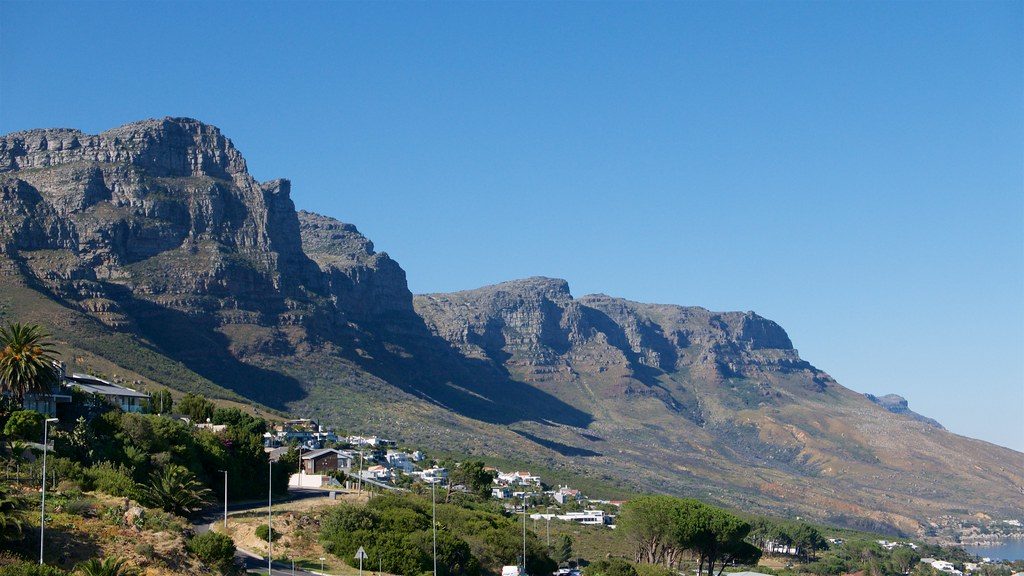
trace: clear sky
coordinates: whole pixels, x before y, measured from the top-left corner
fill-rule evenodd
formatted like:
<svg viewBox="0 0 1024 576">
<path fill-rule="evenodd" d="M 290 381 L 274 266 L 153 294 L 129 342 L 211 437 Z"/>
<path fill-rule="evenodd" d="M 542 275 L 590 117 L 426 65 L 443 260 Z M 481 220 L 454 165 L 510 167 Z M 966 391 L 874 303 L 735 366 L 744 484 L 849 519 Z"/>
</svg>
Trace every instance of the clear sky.
<svg viewBox="0 0 1024 576">
<path fill-rule="evenodd" d="M 958 432 L 1024 451 L 1024 2 L 454 3 L 55 3 L 0 0 L 0 133 L 36 127 L 75 127 L 93 133 L 135 120 L 168 115 L 194 117 L 219 126 L 240 147 L 257 179 L 291 178 L 296 205 L 353 223 L 404 266 L 414 292 L 452 291 L 536 274 L 568 279 L 575 295 L 602 292 L 637 300 L 755 311 L 784 325 L 804 357 L 856 391 L 905 395 L 913 408 Z"/>
</svg>

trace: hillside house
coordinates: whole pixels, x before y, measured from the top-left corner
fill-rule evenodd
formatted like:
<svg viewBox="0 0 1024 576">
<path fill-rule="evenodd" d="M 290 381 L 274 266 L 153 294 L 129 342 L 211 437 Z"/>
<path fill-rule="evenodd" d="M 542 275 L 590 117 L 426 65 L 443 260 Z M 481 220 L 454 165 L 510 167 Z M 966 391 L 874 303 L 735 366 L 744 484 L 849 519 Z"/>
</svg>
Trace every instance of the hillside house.
<svg viewBox="0 0 1024 576">
<path fill-rule="evenodd" d="M 302 454 L 300 458 L 302 463 L 302 472 L 306 474 L 326 474 L 346 469 L 346 464 L 351 465 L 351 459 L 345 459 L 339 450 L 327 448 L 310 451 Z"/>
<path fill-rule="evenodd" d="M 561 486 L 558 490 L 554 491 L 552 495 L 553 499 L 560 504 L 564 505 L 568 503 L 578 503 L 583 501 L 586 499 L 578 489 L 572 489 L 567 486 Z"/>
<path fill-rule="evenodd" d="M 75 373 L 69 376 L 64 376 L 63 385 L 68 390 L 75 389 L 88 394 L 94 394 L 115 405 L 125 412 L 142 413 L 146 405 L 145 401 L 149 399 L 149 395 L 130 388 L 124 387 L 93 376 Z"/>
</svg>

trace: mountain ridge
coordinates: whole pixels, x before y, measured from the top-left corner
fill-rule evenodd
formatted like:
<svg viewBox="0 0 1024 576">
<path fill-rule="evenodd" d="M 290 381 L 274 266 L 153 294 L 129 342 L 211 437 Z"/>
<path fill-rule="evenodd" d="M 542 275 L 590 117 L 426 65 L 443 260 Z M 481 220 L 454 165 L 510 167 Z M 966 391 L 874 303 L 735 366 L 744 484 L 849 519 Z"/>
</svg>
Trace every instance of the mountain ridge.
<svg viewBox="0 0 1024 576">
<path fill-rule="evenodd" d="M 109 361 L 162 385 L 193 387 L 384 434 L 438 449 L 457 442 L 465 452 L 511 458 L 653 490 L 692 495 L 752 511 L 813 517 L 833 523 L 913 532 L 927 529 L 929 519 L 963 509 L 1023 516 L 1024 470 L 1020 453 L 949 433 L 921 419 L 898 401 L 877 401 L 847 389 L 802 358 L 781 326 L 752 312 L 715 312 L 700 307 L 641 303 L 599 294 L 573 297 L 565 280 L 533 277 L 455 293 L 412 295 L 403 268 L 349 223 L 294 208 L 289 180 L 255 181 L 242 155 L 218 129 L 189 118 L 140 121 L 94 135 L 66 129 L 26 131 L 0 136 L 0 295 L 11 302 L 4 315 L 31 322 L 32 315 L 56 319 L 62 340 L 90 362 Z"/>
</svg>

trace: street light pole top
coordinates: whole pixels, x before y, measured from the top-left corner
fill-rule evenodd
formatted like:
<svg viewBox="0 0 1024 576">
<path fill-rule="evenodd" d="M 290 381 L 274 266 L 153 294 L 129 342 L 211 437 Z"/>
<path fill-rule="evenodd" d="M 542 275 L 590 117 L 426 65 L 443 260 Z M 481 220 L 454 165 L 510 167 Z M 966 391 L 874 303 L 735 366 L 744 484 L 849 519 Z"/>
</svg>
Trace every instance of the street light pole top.
<svg viewBox="0 0 1024 576">
<path fill-rule="evenodd" d="M 50 423 L 54 423 L 59 421 L 60 420 L 56 417 L 51 417 L 53 418 L 47 418 L 45 421 L 45 422 Z"/>
</svg>

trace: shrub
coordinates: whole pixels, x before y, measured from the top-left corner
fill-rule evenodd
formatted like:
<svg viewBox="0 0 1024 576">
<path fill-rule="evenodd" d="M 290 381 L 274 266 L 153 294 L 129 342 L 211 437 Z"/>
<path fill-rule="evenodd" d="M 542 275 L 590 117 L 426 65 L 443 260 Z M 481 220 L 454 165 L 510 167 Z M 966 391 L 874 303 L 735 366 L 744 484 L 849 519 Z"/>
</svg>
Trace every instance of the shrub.
<svg viewBox="0 0 1024 576">
<path fill-rule="evenodd" d="M 637 571 L 632 563 L 622 558 L 611 558 L 606 560 L 602 559 L 595 562 L 587 567 L 584 572 L 585 576 L 637 576 Z"/>
<path fill-rule="evenodd" d="M 144 543 L 138 543 L 134 548 L 135 552 L 141 556 L 147 559 L 152 559 L 155 555 L 155 550 L 152 544 L 147 543 L 143 542 Z"/>
<path fill-rule="evenodd" d="M 81 563 L 76 566 L 76 573 L 82 576 L 134 576 L 138 574 L 138 570 L 128 565 L 126 559 L 109 557 L 102 560 L 93 558 Z"/>
<path fill-rule="evenodd" d="M 92 466 L 85 471 L 87 489 L 97 490 L 113 496 L 124 497 L 133 497 L 135 493 L 135 485 L 127 469 L 122 465 L 118 465 L 108 462 L 101 462 Z"/>
<path fill-rule="evenodd" d="M 18 561 L 0 566 L 0 576 L 66 576 L 67 572 L 56 567 L 47 565 L 40 565 L 34 562 L 24 561 Z"/>
<path fill-rule="evenodd" d="M 4 426 L 3 431 L 4 436 L 14 439 L 21 439 L 35 442 L 41 440 L 43 433 L 43 424 L 44 416 L 39 412 L 32 410 L 19 410 L 12 413 Z"/>
<path fill-rule="evenodd" d="M 267 541 L 271 531 L 267 524 L 261 524 L 256 528 L 255 533 L 256 537 L 263 541 Z M 273 531 L 273 541 L 277 541 L 280 537 L 280 533 L 277 531 Z"/>
<path fill-rule="evenodd" d="M 86 498 L 71 498 L 63 506 L 64 513 L 85 517 L 92 516 L 95 514 L 95 503 L 92 499 Z"/>
<path fill-rule="evenodd" d="M 217 569 L 223 572 L 228 572 L 232 569 L 234 556 L 236 548 L 232 539 L 226 535 L 210 531 L 196 536 L 186 544 L 187 550 L 196 556 L 206 565 Z"/>
<path fill-rule="evenodd" d="M 165 532 L 180 533 L 185 529 L 181 519 L 173 514 L 157 509 L 149 509 L 144 516 L 143 525 L 144 529 L 154 532 Z"/>
</svg>

